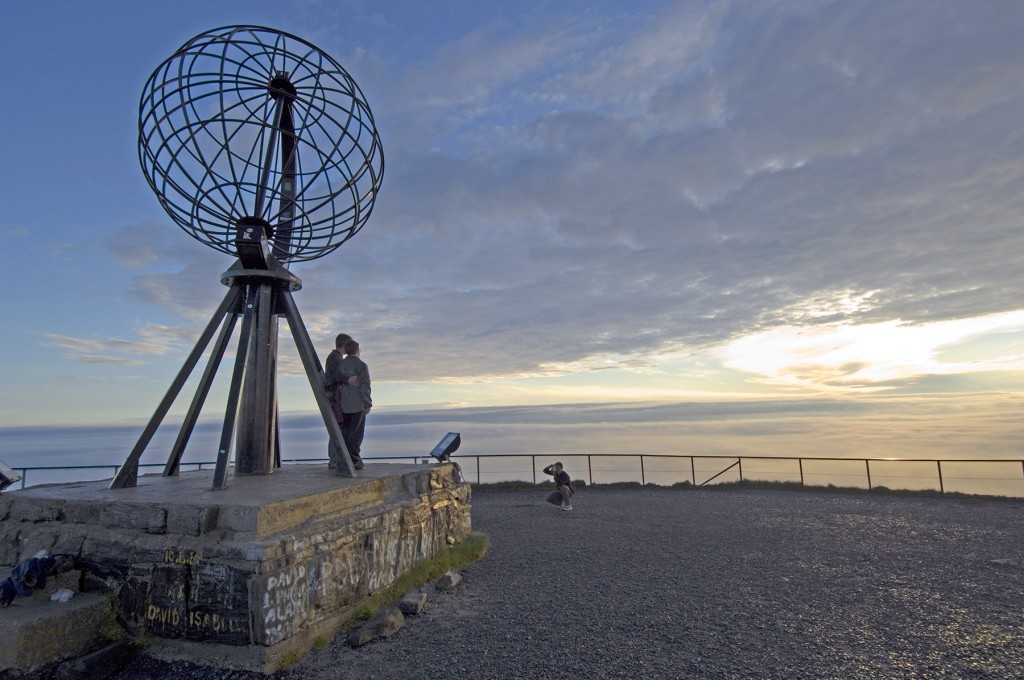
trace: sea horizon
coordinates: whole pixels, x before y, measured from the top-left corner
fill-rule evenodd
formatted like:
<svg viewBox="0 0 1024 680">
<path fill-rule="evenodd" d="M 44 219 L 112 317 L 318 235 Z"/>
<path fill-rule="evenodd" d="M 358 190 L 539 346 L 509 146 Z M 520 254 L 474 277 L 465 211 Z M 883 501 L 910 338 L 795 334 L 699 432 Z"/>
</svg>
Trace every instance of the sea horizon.
<svg viewBox="0 0 1024 680">
<path fill-rule="evenodd" d="M 975 460 L 1019 460 L 1023 458 L 1024 426 L 1019 423 L 1021 399 L 1012 394 L 998 399 L 910 399 L 865 401 L 826 399 L 752 400 L 702 402 L 593 403 L 465 407 L 441 405 L 378 407 L 368 413 L 364 454 L 368 457 L 424 457 L 449 430 L 462 433 L 461 455 L 531 455 L 552 457 L 597 454 L 751 457 L 893 458 Z M 0 459 L 12 467 L 119 465 L 134 447 L 146 425 L 145 418 L 113 424 L 62 424 L 0 427 Z M 297 411 L 280 414 L 281 456 L 285 459 L 326 458 L 327 434 L 319 412 Z M 207 415 L 199 419 L 183 457 L 184 462 L 215 461 L 221 434 L 223 416 Z M 164 421 L 144 453 L 142 463 L 164 463 L 183 419 L 171 413 Z"/>
</svg>

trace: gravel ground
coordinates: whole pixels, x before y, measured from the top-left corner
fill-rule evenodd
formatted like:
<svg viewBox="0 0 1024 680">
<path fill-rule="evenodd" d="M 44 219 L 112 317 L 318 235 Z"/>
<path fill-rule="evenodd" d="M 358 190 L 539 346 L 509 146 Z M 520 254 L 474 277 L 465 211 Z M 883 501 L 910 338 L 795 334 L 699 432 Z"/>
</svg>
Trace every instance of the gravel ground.
<svg viewBox="0 0 1024 680">
<path fill-rule="evenodd" d="M 341 637 L 275 677 L 281 680 L 460 678 L 872 678 L 1024 678 L 1024 502 L 806 492 L 734 490 L 708 491 L 582 489 L 574 498 L 575 511 L 563 512 L 543 501 L 545 491 L 477 491 L 473 498 L 474 529 L 490 536 L 487 558 L 465 569 L 463 583 L 452 593 L 431 595 L 425 612 L 392 637 L 352 650 Z M 242 679 L 253 675 L 163 664 L 140 656 L 116 678 L 123 680 L 176 677 Z"/>
</svg>

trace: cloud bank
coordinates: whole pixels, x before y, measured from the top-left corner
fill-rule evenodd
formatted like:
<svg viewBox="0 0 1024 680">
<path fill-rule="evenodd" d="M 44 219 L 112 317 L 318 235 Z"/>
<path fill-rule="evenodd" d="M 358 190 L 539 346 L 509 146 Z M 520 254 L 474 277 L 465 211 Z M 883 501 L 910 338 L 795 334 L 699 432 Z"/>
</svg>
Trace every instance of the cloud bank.
<svg viewBox="0 0 1024 680">
<path fill-rule="evenodd" d="M 383 189 L 367 228 L 333 256 L 295 268 L 305 286 L 295 297 L 318 347 L 327 352 L 334 334 L 346 330 L 359 338 L 379 384 L 452 384 L 596 374 L 658 375 L 696 390 L 700 371 L 676 374 L 672 357 L 704 358 L 707 377 L 724 368 L 785 389 L 939 389 L 935 379 L 951 373 L 1007 372 L 1019 378 L 1022 362 L 1020 292 L 1024 287 L 1024 159 L 1024 17 L 1017 2 L 939 3 L 924 1 L 794 2 L 655 2 L 635 11 L 611 5 L 495 5 L 440 22 L 436 34 L 413 30 L 420 10 L 348 8 L 356 41 L 330 9 L 318 6 L 308 36 L 352 69 L 373 107 L 388 157 Z M 129 294 L 179 322 L 180 332 L 139 326 L 139 341 L 49 339 L 70 353 L 123 364 L 167 351 L 169 337 L 194 337 L 223 293 L 215 281 L 230 262 L 188 242 L 171 225 L 126 225 L 107 245 L 119 263 L 134 272 Z M 285 352 L 282 374 L 300 375 L 299 362 Z M 950 359 L 956 346 L 969 358 Z"/>
</svg>

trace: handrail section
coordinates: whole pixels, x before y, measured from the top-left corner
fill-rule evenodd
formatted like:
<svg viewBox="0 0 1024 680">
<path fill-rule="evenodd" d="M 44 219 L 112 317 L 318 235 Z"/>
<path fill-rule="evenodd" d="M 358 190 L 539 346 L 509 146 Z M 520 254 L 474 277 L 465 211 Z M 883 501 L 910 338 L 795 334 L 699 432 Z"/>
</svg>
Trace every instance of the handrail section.
<svg viewBox="0 0 1024 680">
<path fill-rule="evenodd" d="M 877 468 L 872 479 L 872 464 L 892 463 L 913 464 L 935 464 L 935 472 L 927 478 L 930 484 L 932 479 L 939 494 L 947 493 L 950 480 L 949 469 L 950 465 L 1015 464 L 1020 467 L 1021 475 L 979 478 L 957 478 L 1006 484 L 1020 484 L 1020 493 L 994 494 L 999 495 L 1024 496 L 1024 459 L 929 459 L 886 457 L 862 458 L 845 458 L 818 456 L 739 456 L 668 454 L 613 454 L 590 453 L 586 454 L 562 454 L 566 458 L 577 459 L 586 457 L 587 483 L 595 484 L 594 459 L 639 459 L 639 483 L 646 485 L 650 470 L 647 462 L 654 460 L 689 460 L 689 480 L 694 486 L 705 487 L 731 470 L 738 469 L 738 481 L 758 481 L 757 474 L 744 476 L 743 462 L 791 461 L 796 463 L 796 470 L 791 475 L 799 477 L 800 486 L 806 486 L 806 463 L 831 463 L 864 464 L 863 476 L 868 490 L 876 489 L 878 477 L 891 478 L 895 475 L 879 475 Z M 464 454 L 452 456 L 465 464 L 474 463 L 477 484 L 482 483 L 484 461 L 529 458 L 531 470 L 527 478 L 537 485 L 538 458 L 550 459 L 553 455 L 523 454 Z M 109 470 L 112 476 L 117 473 L 119 465 L 88 465 L 84 466 L 29 466 L 12 468 L 21 474 L 19 489 L 26 488 L 32 472 L 57 471 Z M 697 485 L 697 463 L 723 459 L 731 462 Z M 414 463 L 433 463 L 434 459 L 424 456 L 397 457 L 367 457 L 363 460 L 395 462 L 410 460 Z M 281 461 L 295 464 L 326 463 L 326 458 L 294 458 Z M 181 464 L 189 469 L 200 470 L 215 465 L 214 460 Z M 627 479 L 617 479 L 613 481 L 630 481 L 630 470 L 610 470 Z M 140 464 L 139 468 L 162 468 L 163 464 Z M 488 475 L 508 473 L 501 470 L 489 471 Z M 526 481 L 521 479 L 500 481 Z M 844 476 L 833 472 L 834 477 Z"/>
</svg>

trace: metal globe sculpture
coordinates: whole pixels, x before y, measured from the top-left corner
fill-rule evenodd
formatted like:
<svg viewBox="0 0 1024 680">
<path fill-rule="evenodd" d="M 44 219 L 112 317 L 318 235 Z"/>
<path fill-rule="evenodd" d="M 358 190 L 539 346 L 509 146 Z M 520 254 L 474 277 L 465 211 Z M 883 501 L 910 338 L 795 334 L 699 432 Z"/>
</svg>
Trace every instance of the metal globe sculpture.
<svg viewBox="0 0 1024 680">
<path fill-rule="evenodd" d="M 354 80 L 335 60 L 302 38 L 268 28 L 253 26 L 230 26 L 208 31 L 188 41 L 157 68 L 144 87 L 139 114 L 139 159 L 146 178 L 172 220 L 196 240 L 239 259 L 220 278 L 230 288 L 137 443 L 111 482 L 111 488 L 135 487 L 140 457 L 216 333 L 207 365 L 162 474 L 178 475 L 180 461 L 238 320 L 241 326 L 213 480 L 214 489 L 225 488 L 230 452 L 234 450 L 236 475 L 269 474 L 280 462 L 276 376 L 279 317 L 285 317 L 332 443 L 345 454 L 337 465 L 337 475 L 356 476 L 322 385 L 323 370 L 291 294 L 302 287 L 299 278 L 285 268 L 288 263 L 312 260 L 332 252 L 357 233 L 368 220 L 381 185 L 384 163 L 382 148 L 370 109 Z"/>
<path fill-rule="evenodd" d="M 235 254 L 236 225 L 247 218 L 265 224 L 275 257 L 281 262 L 311 260 L 335 250 L 363 227 L 372 210 L 384 168 L 381 144 L 369 106 L 355 81 L 335 60 L 304 39 L 255 25 L 218 28 L 194 37 L 158 67 L 146 83 L 139 107 L 139 157 L 145 176 L 172 220 L 196 239 L 223 253 Z"/>
</svg>

